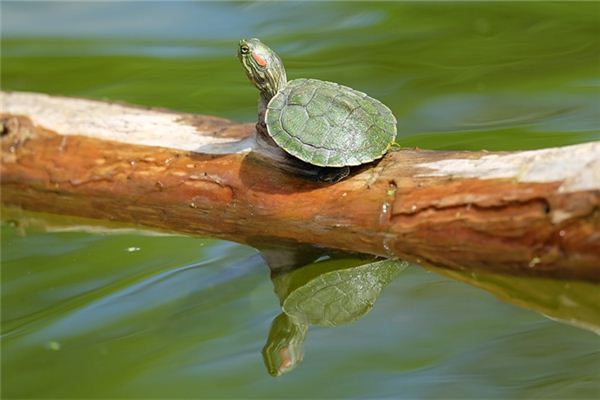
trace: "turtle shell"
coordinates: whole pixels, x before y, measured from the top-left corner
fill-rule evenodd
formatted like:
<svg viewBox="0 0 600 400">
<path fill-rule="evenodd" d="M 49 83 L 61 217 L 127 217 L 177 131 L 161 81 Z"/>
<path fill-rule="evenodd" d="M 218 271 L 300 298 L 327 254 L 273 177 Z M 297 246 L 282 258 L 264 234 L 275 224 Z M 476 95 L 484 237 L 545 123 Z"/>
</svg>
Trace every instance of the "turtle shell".
<svg viewBox="0 0 600 400">
<path fill-rule="evenodd" d="M 290 82 L 271 99 L 267 106 L 265 117 L 268 133 L 279 146 L 290 154 L 308 163 L 319 166 L 336 167 L 357 165 L 369 162 L 379 158 L 388 150 L 396 135 L 396 120 L 391 111 L 385 105 L 363 93 L 336 83 L 310 79 L 297 79 Z"/>
</svg>

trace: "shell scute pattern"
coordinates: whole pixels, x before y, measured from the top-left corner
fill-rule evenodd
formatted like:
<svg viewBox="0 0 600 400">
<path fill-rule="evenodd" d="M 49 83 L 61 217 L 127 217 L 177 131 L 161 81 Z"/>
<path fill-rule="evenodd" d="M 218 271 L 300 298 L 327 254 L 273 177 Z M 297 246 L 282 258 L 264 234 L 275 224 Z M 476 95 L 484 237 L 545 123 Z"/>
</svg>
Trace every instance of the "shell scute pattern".
<svg viewBox="0 0 600 400">
<path fill-rule="evenodd" d="M 344 124 L 344 128 L 345 128 L 354 132 L 354 136 L 367 136 L 365 135 L 360 135 L 361 132 L 365 132 L 369 129 L 372 124 L 370 123 L 371 117 L 367 112 L 362 109 L 362 107 L 358 107 L 353 110 L 350 118 L 347 119 Z M 360 140 L 360 137 L 355 138 Z"/>
<path fill-rule="evenodd" d="M 287 105 L 297 105 L 305 107 L 312 99 L 315 95 L 317 88 L 309 86 L 296 86 L 295 90 L 291 91 L 287 99 Z"/>
<path fill-rule="evenodd" d="M 342 113 L 335 112 L 335 110 L 332 110 L 336 107 L 331 106 L 329 110 L 326 115 L 327 118 L 332 126 L 339 126 L 344 123 L 346 117 L 347 116 Z"/>
<path fill-rule="evenodd" d="M 320 116 L 325 116 L 327 115 L 331 105 L 331 101 L 327 97 L 319 95 L 321 96 L 315 96 L 311 102 L 307 104 L 306 108 L 308 113 L 311 117 Z"/>
<path fill-rule="evenodd" d="M 281 96 L 275 96 L 269 103 L 269 108 L 275 110 L 280 110 L 284 107 L 286 106 L 286 98 Z"/>
<path fill-rule="evenodd" d="M 304 127 L 304 131 L 311 132 L 327 132 L 331 127 L 331 125 L 325 116 L 311 116 L 307 122 Z M 320 147 L 324 146 L 330 148 L 332 145 L 323 141 L 329 137 L 326 135 L 320 135 L 318 139 L 322 140 L 315 140 L 315 145 Z"/>
<path fill-rule="evenodd" d="M 300 133 L 304 128 L 309 119 L 308 113 L 306 112 L 305 108 L 299 105 L 289 105 L 281 111 L 281 125 L 284 131 L 288 133 L 291 132 L 295 132 Z M 293 137 L 296 135 L 290 135 Z"/>
<path fill-rule="evenodd" d="M 391 112 L 385 105 L 361 92 L 335 83 L 309 79 L 298 79 L 290 82 L 272 98 L 268 105 L 265 117 L 269 133 L 278 145 L 294 156 L 314 165 L 325 166 L 333 166 L 356 165 L 371 161 L 380 157 L 387 151 L 396 134 L 396 122 Z"/>
<path fill-rule="evenodd" d="M 344 111 L 348 113 L 351 113 L 356 109 L 360 107 L 360 105 L 357 100 L 347 95 L 339 95 L 334 98 L 334 101 L 338 102 L 338 107 L 342 109 Z"/>
<path fill-rule="evenodd" d="M 380 110 L 371 102 L 364 102 L 362 105 L 362 109 L 369 114 L 373 116 L 376 116 L 380 114 Z"/>
</svg>

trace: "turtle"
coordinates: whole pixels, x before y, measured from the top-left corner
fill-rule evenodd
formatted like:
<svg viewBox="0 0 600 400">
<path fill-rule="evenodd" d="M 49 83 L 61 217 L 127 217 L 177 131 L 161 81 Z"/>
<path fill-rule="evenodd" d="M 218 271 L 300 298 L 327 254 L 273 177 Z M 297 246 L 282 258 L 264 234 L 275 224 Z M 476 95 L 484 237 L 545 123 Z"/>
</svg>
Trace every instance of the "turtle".
<svg viewBox="0 0 600 400">
<path fill-rule="evenodd" d="M 337 83 L 313 79 L 297 79 L 288 81 L 281 58 L 269 47 L 256 38 L 239 40 L 238 57 L 248 78 L 260 92 L 258 109 L 257 136 L 260 142 L 283 150 L 289 159 L 300 161 L 298 169 L 323 181 L 337 182 L 349 175 L 349 167 L 369 163 L 382 157 L 392 145 L 397 134 L 396 119 L 390 109 L 382 103 L 362 92 Z"/>
<path fill-rule="evenodd" d="M 392 259 L 374 260 L 370 262 L 357 258 L 343 258 L 318 261 L 294 270 L 272 277 L 275 291 L 279 298 L 282 311 L 272 322 L 267 341 L 262 352 L 264 362 L 269 374 L 275 377 L 291 371 L 302 362 L 304 354 L 304 342 L 310 325 L 333 327 L 349 323 L 360 319 L 370 311 L 384 287 L 392 281 L 408 264 L 402 261 Z"/>
</svg>

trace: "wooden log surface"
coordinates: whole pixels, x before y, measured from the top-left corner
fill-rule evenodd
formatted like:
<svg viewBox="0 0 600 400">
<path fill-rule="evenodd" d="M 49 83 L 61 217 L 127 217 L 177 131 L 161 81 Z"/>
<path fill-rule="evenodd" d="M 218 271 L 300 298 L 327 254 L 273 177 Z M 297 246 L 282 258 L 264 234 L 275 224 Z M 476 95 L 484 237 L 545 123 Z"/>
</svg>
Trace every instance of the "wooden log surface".
<svg viewBox="0 0 600 400">
<path fill-rule="evenodd" d="M 2 133 L 2 203 L 33 210 L 136 223 L 147 226 L 193 234 L 204 234 L 254 245 L 258 243 L 302 243 L 404 259 L 451 269 L 481 270 L 600 281 L 600 141 L 566 147 L 520 152 L 470 152 L 405 149 L 390 151 L 380 162 L 354 169 L 350 177 L 335 184 L 323 184 L 279 169 L 271 154 L 255 145 L 253 124 L 239 124 L 219 118 L 96 101 L 17 92 L 0 94 L 0 113 Z"/>
</svg>

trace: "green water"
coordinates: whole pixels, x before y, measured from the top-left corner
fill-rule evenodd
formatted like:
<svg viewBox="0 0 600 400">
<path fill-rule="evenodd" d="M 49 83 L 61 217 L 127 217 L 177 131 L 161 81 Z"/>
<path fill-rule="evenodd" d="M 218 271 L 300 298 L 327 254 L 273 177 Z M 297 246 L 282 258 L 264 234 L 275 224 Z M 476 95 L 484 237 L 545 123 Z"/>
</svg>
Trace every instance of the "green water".
<svg viewBox="0 0 600 400">
<path fill-rule="evenodd" d="M 411 265 L 384 289 L 372 310 L 360 320 L 334 328 L 310 326 L 304 345 L 304 361 L 294 371 L 274 379 L 267 374 L 261 355 L 273 318 L 281 312 L 266 263 L 254 248 L 208 238 L 150 235 L 134 230 L 100 230 L 69 219 L 25 214 L 2 217 L 2 397 L 137 397 L 242 398 L 323 397 L 449 398 L 596 398 L 600 396 L 600 339 L 590 331 L 599 327 L 598 286 L 558 282 L 535 282 L 485 278 L 470 283 L 487 288 L 487 292 L 462 282 L 474 277 L 447 277 Z M 600 3 L 546 2 L 508 3 L 339 3 L 81 2 L 2 2 L 1 88 L 124 101 L 225 117 L 240 121 L 254 120 L 257 93 L 246 79 L 234 55 L 238 38 L 257 36 L 281 53 L 289 78 L 308 77 L 331 80 L 365 91 L 389 105 L 398 118 L 401 145 L 440 149 L 530 149 L 600 140 Z"/>
</svg>

